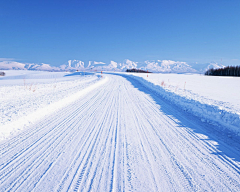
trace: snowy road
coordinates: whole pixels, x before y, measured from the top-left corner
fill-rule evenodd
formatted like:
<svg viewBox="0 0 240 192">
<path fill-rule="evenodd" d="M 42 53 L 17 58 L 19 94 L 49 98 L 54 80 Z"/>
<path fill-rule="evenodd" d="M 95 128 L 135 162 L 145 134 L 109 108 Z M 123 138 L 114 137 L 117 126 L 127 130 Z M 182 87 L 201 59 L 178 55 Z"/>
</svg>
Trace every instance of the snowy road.
<svg viewBox="0 0 240 192">
<path fill-rule="evenodd" d="M 0 143 L 0 191 L 137 191 L 240 191 L 240 156 L 239 145 L 232 147 L 231 138 L 223 138 L 215 133 L 207 131 L 207 124 L 167 103 L 149 89 L 145 88 L 137 81 L 131 78 L 114 75 L 103 75 L 108 77 L 108 81 L 91 92 L 53 114 L 33 125 L 28 129 L 8 140 Z"/>
</svg>

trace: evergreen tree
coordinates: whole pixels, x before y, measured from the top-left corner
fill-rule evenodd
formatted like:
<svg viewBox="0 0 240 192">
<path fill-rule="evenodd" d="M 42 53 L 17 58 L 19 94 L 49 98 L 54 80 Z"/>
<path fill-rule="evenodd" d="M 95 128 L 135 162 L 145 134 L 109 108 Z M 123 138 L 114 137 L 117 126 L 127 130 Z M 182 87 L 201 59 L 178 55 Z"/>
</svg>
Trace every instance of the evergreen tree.
<svg viewBox="0 0 240 192">
<path fill-rule="evenodd" d="M 205 75 L 218 76 L 236 76 L 240 77 L 240 66 L 227 66 L 227 67 L 216 69 L 212 69 L 212 68 L 206 71 L 205 74 Z"/>
</svg>

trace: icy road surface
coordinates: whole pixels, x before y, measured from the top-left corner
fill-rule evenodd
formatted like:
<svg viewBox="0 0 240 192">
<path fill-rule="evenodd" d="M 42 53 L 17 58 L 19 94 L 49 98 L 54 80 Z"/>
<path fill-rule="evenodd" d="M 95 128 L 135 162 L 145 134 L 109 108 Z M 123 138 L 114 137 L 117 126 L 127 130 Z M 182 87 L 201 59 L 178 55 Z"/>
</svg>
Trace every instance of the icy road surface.
<svg viewBox="0 0 240 192">
<path fill-rule="evenodd" d="M 104 75 L 105 82 L 67 106 L 39 121 L 21 133 L 10 139 L 0 143 L 0 191 L 108 191 L 220 191 L 240 191 L 240 153 L 238 144 L 233 145 L 233 141 L 209 130 L 207 126 L 211 126 L 169 104 L 149 89 L 143 86 L 134 78 L 114 75 Z"/>
</svg>

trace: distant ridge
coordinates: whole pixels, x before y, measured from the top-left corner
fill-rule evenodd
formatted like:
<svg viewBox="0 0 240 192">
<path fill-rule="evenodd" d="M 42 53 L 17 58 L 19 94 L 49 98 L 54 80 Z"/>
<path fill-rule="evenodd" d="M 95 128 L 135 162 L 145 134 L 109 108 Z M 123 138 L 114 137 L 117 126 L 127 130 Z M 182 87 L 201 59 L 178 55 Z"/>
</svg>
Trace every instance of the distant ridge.
<svg viewBox="0 0 240 192">
<path fill-rule="evenodd" d="M 204 73 L 211 68 L 216 69 L 224 67 L 224 66 L 214 62 L 205 64 L 193 64 L 191 65 L 184 62 L 168 60 L 153 60 L 149 61 L 149 60 L 142 62 L 137 62 L 127 59 L 122 62 L 118 63 L 114 61 L 110 61 L 110 63 L 106 63 L 97 61 L 92 61 L 84 62 L 80 60 L 69 60 L 65 63 L 56 67 L 49 64 L 42 63 L 38 64 L 32 63 L 22 63 L 14 61 L 0 61 L 0 70 L 31 70 L 52 71 L 77 71 L 75 70 L 82 71 L 116 71 L 123 72 L 129 69 L 137 69 L 147 71 L 165 73 Z"/>
</svg>

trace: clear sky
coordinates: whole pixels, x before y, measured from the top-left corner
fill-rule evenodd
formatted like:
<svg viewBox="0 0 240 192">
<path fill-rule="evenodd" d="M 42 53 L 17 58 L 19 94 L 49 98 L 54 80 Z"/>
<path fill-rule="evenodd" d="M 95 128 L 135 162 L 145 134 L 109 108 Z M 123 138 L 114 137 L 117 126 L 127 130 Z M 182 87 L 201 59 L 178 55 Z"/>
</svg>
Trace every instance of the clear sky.
<svg viewBox="0 0 240 192">
<path fill-rule="evenodd" d="M 233 65 L 240 64 L 240 0 L 0 0 L 0 58 L 12 58 L 20 62 L 48 63 L 54 65 L 59 65 L 64 63 L 70 59 L 75 59 L 84 61 L 93 60 L 107 62 L 111 60 L 120 62 L 126 59 L 137 61 L 164 59 L 179 61 L 184 61 L 188 63 L 206 63 L 214 61 L 228 65 Z"/>
</svg>

